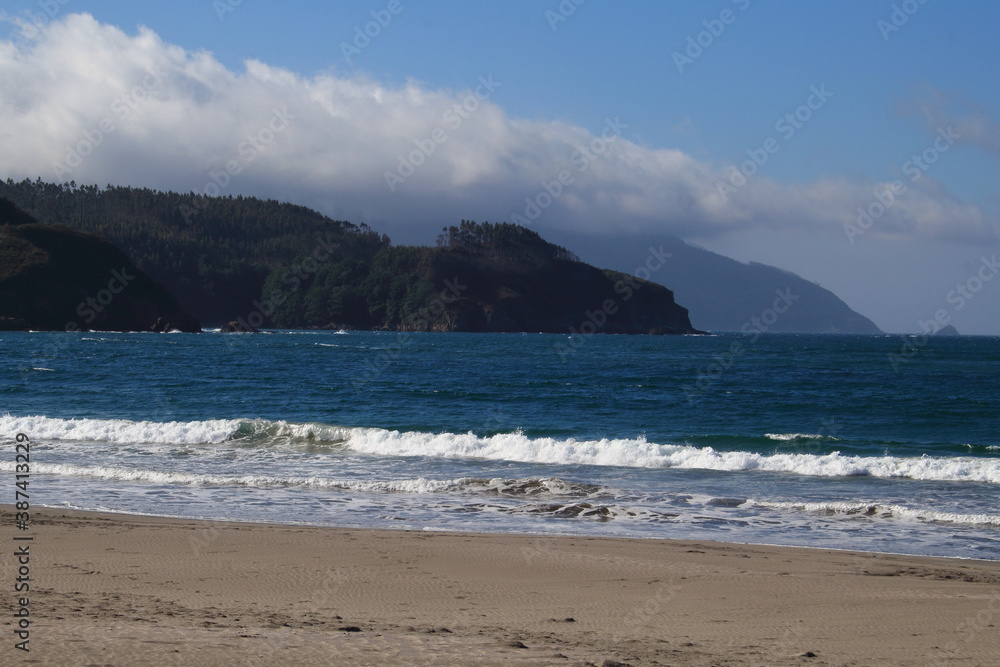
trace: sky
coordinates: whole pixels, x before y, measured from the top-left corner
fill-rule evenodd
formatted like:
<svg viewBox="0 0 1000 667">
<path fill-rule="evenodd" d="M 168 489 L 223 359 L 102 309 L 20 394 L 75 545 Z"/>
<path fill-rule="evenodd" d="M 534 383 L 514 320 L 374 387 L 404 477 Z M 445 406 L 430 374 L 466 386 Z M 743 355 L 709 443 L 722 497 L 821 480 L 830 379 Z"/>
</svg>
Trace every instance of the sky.
<svg viewBox="0 0 1000 667">
<path fill-rule="evenodd" d="M 640 265 L 656 241 L 671 235 L 743 261 L 762 262 L 790 270 L 831 290 L 887 332 L 913 333 L 935 318 L 967 334 L 1000 334 L 1000 89 L 999 3 L 991 1 L 889 0 L 790 1 L 722 0 L 617 3 L 588 0 L 265 2 L 258 0 L 176 0 L 170 3 L 69 0 L 6 0 L 0 7 L 0 177 L 274 198 L 312 207 L 333 218 L 371 225 L 401 243 L 432 244 L 442 227 L 463 219 L 518 222 L 557 242 L 568 238 L 585 261 L 626 271 Z"/>
</svg>

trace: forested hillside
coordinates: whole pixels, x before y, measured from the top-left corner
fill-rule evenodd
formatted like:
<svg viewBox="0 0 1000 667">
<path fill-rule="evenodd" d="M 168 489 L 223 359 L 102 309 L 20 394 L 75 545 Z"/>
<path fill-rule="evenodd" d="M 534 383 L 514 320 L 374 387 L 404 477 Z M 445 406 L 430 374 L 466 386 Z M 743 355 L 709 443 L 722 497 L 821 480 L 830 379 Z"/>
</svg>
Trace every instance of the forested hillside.
<svg viewBox="0 0 1000 667">
<path fill-rule="evenodd" d="M 634 277 L 584 264 L 570 251 L 542 239 L 537 233 L 514 224 L 465 222 L 444 229 L 435 247 L 391 246 L 389 238 L 366 227 L 329 219 L 305 207 L 245 197 L 206 198 L 137 188 L 63 185 L 11 180 L 0 184 L 0 191 L 39 220 L 101 235 L 121 247 L 139 267 L 163 284 L 208 327 L 236 320 L 252 327 L 326 327 L 405 330 L 643 333 L 693 333 L 686 310 L 676 304 L 669 289 Z"/>
<path fill-rule="evenodd" d="M 389 244 L 389 239 L 365 227 L 330 219 L 305 207 L 247 197 L 204 197 L 130 187 L 58 185 L 35 181 L 13 181 L 0 182 L 0 196 L 7 197 L 40 221 L 98 234 L 124 250 L 137 265 L 170 290 L 184 306 L 210 327 L 250 312 L 268 275 L 294 264 L 296 259 L 311 254 L 320 244 L 333 248 L 329 262 L 333 265 L 346 256 L 355 261 L 370 261 L 376 252 Z"/>
</svg>

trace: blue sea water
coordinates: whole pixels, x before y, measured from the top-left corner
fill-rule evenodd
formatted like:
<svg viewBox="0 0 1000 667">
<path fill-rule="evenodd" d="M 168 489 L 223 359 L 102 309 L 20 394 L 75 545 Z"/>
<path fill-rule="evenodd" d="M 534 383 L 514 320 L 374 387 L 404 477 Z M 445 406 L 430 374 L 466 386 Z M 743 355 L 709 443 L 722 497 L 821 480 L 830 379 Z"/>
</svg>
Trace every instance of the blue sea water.
<svg viewBox="0 0 1000 667">
<path fill-rule="evenodd" d="M 11 444 L 0 462 L 0 473 L 14 475 L 14 435 L 20 431 L 32 438 L 32 505 L 204 518 L 387 528 L 706 539 L 1000 560 L 1000 338 L 815 335 L 619 336 L 278 331 L 259 334 L 0 333 L 0 437 Z"/>
</svg>

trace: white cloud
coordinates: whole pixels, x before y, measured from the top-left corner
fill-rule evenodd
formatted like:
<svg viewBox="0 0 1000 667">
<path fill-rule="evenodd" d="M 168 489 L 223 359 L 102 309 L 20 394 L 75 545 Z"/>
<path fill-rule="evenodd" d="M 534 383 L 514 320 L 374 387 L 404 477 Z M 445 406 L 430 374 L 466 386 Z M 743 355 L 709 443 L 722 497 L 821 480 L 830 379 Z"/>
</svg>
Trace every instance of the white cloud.
<svg viewBox="0 0 1000 667">
<path fill-rule="evenodd" d="M 228 70 L 208 52 L 192 52 L 167 44 L 147 28 L 131 36 L 84 13 L 51 20 L 33 39 L 0 43 L 0 176 L 201 191 L 230 163 L 239 169 L 219 191 L 285 199 L 316 207 L 330 216 L 375 224 L 450 224 L 461 218 L 511 220 L 515 213 L 531 218 L 533 200 L 548 227 L 600 233 L 616 230 L 669 232 L 706 238 L 735 229 L 801 229 L 842 235 L 842 226 L 857 219 L 857 207 L 870 205 L 877 184 L 832 179 L 787 186 L 756 175 L 724 199 L 717 184 L 728 181 L 729 168 L 700 161 L 678 150 L 645 148 L 627 140 L 626 115 L 593 133 L 564 123 L 510 118 L 499 104 L 506 89 L 486 72 L 466 90 L 435 90 L 413 80 L 397 88 L 359 77 L 342 77 L 329 73 L 309 77 L 251 60 L 241 72 Z M 982 240 L 996 236 L 979 209 L 917 182 L 866 232 L 873 235 Z"/>
<path fill-rule="evenodd" d="M 988 153 L 1000 153 L 1000 120 L 997 119 L 995 111 L 991 114 L 989 109 L 959 95 L 928 87 L 917 99 L 900 106 L 900 112 L 904 115 L 922 116 L 929 133 L 933 134 L 941 127 L 951 127 L 958 136 L 957 143 L 976 147 Z"/>
</svg>

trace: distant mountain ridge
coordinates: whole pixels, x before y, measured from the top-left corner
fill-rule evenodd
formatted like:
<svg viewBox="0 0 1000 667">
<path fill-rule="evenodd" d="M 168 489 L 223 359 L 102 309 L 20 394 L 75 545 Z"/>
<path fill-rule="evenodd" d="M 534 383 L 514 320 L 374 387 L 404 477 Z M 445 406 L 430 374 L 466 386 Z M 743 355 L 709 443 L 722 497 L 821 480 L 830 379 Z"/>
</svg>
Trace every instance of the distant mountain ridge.
<svg viewBox="0 0 1000 667">
<path fill-rule="evenodd" d="M 877 334 L 882 332 L 870 319 L 854 311 L 834 293 L 787 270 L 755 262 L 744 263 L 688 243 L 674 236 L 664 235 L 637 239 L 630 245 L 624 244 L 609 264 L 624 271 L 636 265 L 637 259 L 647 254 L 650 247 L 670 257 L 658 264 L 650 279 L 670 286 L 678 302 L 688 307 L 694 327 L 713 332 L 738 332 L 750 329 L 775 333 L 838 333 Z M 559 242 L 571 245 L 583 254 L 608 253 L 608 244 L 578 235 L 563 234 L 558 236 Z M 790 292 L 783 301 L 794 300 L 786 305 L 778 296 Z M 755 320 L 765 327 L 756 329 Z"/>
<path fill-rule="evenodd" d="M 832 292 L 789 271 L 756 262 L 744 263 L 689 244 L 675 237 L 664 245 L 674 254 L 663 270 L 663 280 L 670 285 L 681 300 L 697 313 L 696 320 L 699 327 L 714 331 L 741 331 L 747 322 L 772 308 L 776 291 L 789 290 L 797 299 L 768 326 L 768 331 L 779 333 L 844 333 L 877 334 L 882 332 L 871 320 L 857 313 Z"/>
</svg>

